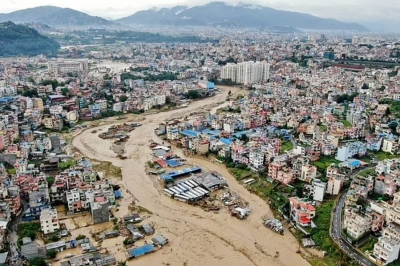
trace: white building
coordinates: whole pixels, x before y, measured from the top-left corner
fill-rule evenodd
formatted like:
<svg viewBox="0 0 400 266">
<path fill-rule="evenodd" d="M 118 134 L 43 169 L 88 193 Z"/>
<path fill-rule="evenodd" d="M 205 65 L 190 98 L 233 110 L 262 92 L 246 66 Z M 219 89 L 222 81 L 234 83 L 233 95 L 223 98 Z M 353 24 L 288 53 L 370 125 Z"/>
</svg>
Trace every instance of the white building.
<svg viewBox="0 0 400 266">
<path fill-rule="evenodd" d="M 120 112 L 122 111 L 123 103 L 119 102 L 118 103 L 114 103 L 113 107 L 113 111 L 116 112 Z"/>
<path fill-rule="evenodd" d="M 237 75 L 237 65 L 233 63 L 228 63 L 222 68 L 221 75 L 221 79 L 229 79 L 233 81 L 236 81 Z"/>
<path fill-rule="evenodd" d="M 53 115 L 58 115 L 62 114 L 63 110 L 63 107 L 60 105 L 53 105 L 55 106 L 51 106 L 49 109 L 50 114 Z"/>
<path fill-rule="evenodd" d="M 249 153 L 249 162 L 251 166 L 257 169 L 259 169 L 263 167 L 264 163 L 264 153 L 263 153 L 259 150 L 251 150 Z"/>
<path fill-rule="evenodd" d="M 391 239 L 387 237 L 379 237 L 379 242 L 374 245 L 374 254 L 377 259 L 377 262 L 381 261 L 382 263 L 379 265 L 386 265 L 398 259 L 400 248 L 400 244 L 399 240 L 395 239 Z"/>
<path fill-rule="evenodd" d="M 322 202 L 324 198 L 326 190 L 327 185 L 326 183 L 319 180 L 320 179 L 315 179 L 313 182 L 313 198 L 315 201 L 319 201 Z"/>
<path fill-rule="evenodd" d="M 306 152 L 304 147 L 300 146 L 297 146 L 292 150 L 293 154 L 298 155 L 300 155 L 305 156 Z"/>
<path fill-rule="evenodd" d="M 367 150 L 367 146 L 365 143 L 357 142 L 351 142 L 353 143 L 348 143 L 344 146 L 338 148 L 337 154 L 335 158 L 336 159 L 343 162 L 346 161 L 356 155 L 362 156 L 365 155 L 365 154 Z"/>
<path fill-rule="evenodd" d="M 78 189 L 72 189 L 74 190 L 67 191 L 66 194 L 66 198 L 68 206 L 69 211 L 73 211 L 80 210 L 82 207 L 82 205 L 80 197 L 80 193 Z"/>
<path fill-rule="evenodd" d="M 248 62 L 244 62 L 236 64 L 229 63 L 222 68 L 221 75 L 221 79 L 230 79 L 235 82 L 245 84 L 245 85 L 250 84 L 267 81 L 269 78 L 270 64 L 266 62 L 258 62 L 260 61 L 254 62 L 250 61 Z"/>
<path fill-rule="evenodd" d="M 69 72 L 73 73 L 80 72 L 84 72 L 88 70 L 88 61 L 86 60 L 71 60 L 67 61 L 63 61 L 49 62 L 48 65 L 48 72 L 51 73 L 69 73 Z"/>
<path fill-rule="evenodd" d="M 40 215 L 40 219 L 41 229 L 42 230 L 44 234 L 54 233 L 56 231 L 60 229 L 60 227 L 58 219 L 57 210 L 55 209 L 49 209 L 45 210 L 42 210 Z"/>
</svg>

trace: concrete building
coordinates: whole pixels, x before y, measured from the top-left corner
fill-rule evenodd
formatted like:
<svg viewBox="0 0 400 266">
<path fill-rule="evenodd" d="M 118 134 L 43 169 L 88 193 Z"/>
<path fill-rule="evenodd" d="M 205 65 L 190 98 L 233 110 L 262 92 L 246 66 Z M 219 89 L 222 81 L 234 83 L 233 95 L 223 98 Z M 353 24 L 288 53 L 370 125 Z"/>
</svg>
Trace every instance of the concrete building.
<svg viewBox="0 0 400 266">
<path fill-rule="evenodd" d="M 315 179 L 313 182 L 313 198 L 315 201 L 319 201 L 322 202 L 324 198 L 326 191 L 327 183 L 323 182 L 318 179 Z"/>
<path fill-rule="evenodd" d="M 344 182 L 345 176 L 339 172 L 339 168 L 335 166 L 331 166 L 327 168 L 327 177 L 328 181 L 326 193 L 329 194 L 333 195 L 337 195 L 339 194 Z"/>
<path fill-rule="evenodd" d="M 366 213 L 359 213 L 354 211 L 350 209 L 346 209 L 345 212 L 343 226 L 349 236 L 355 240 L 359 239 L 371 230 L 372 220 L 372 216 Z"/>
<path fill-rule="evenodd" d="M 315 210 L 314 206 L 302 200 L 297 197 L 291 197 L 290 199 L 289 197 L 290 207 L 290 218 L 298 224 L 304 227 L 312 226 L 311 225 L 312 219 L 314 218 L 316 213 Z"/>
<path fill-rule="evenodd" d="M 221 73 L 221 77 L 224 81 L 224 79 L 229 80 L 236 81 L 237 77 L 237 65 L 233 63 L 227 63 L 222 69 Z"/>
<path fill-rule="evenodd" d="M 41 230 L 42 230 L 44 234 L 54 233 L 56 231 L 60 229 L 60 227 L 58 219 L 57 210 L 55 209 L 50 209 L 46 210 L 43 210 L 41 213 L 40 218 Z"/>
<path fill-rule="evenodd" d="M 98 197 L 100 198 L 95 198 L 95 202 L 91 202 L 91 208 L 92 220 L 94 224 L 102 223 L 104 222 L 108 222 L 110 217 L 109 210 L 110 205 L 108 201 L 103 197 Z"/>
<path fill-rule="evenodd" d="M 88 69 L 88 61 L 86 60 L 73 60 L 75 61 L 69 60 L 71 61 L 61 61 L 49 62 L 48 65 L 48 72 L 51 73 L 71 73 L 86 72 Z"/>
<path fill-rule="evenodd" d="M 80 196 L 80 193 L 78 189 L 72 189 L 74 190 L 67 191 L 66 194 L 66 199 L 68 207 L 68 210 L 74 212 L 78 211 L 82 209 L 82 204 Z"/>
<path fill-rule="evenodd" d="M 386 265 L 398 259 L 400 248 L 400 241 L 397 239 L 393 239 L 386 237 L 380 237 L 378 242 L 374 246 L 373 254 L 377 259 L 378 264 L 382 265 Z"/>
<path fill-rule="evenodd" d="M 235 82 L 240 83 L 247 85 L 262 82 L 266 82 L 269 78 L 270 64 L 266 62 L 258 62 L 260 61 L 254 62 L 250 61 L 248 62 L 244 62 L 236 64 L 229 63 L 222 68 L 221 75 L 221 79 L 229 79 Z"/>
<path fill-rule="evenodd" d="M 338 148 L 337 154 L 335 158 L 336 159 L 343 162 L 351 158 L 356 155 L 362 156 L 365 155 L 365 154 L 367 150 L 367 146 L 365 143 L 357 142 L 351 142 L 353 143 L 348 143 L 344 146 Z"/>
</svg>

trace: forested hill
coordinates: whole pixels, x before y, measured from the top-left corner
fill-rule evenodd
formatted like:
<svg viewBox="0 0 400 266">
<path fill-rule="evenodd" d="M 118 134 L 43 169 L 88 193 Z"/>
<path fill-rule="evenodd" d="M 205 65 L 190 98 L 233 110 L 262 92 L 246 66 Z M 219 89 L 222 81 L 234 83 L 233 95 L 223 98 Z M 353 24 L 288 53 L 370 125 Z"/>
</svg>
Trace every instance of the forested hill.
<svg viewBox="0 0 400 266">
<path fill-rule="evenodd" d="M 42 54 L 48 55 L 55 54 L 60 47 L 59 43 L 47 37 L 40 34 L 35 30 L 26 26 L 21 25 L 17 25 L 11 22 L 4 22 L 0 24 L 0 56 L 4 57 L 11 56 L 18 56 L 22 55 L 31 56 Z"/>
</svg>

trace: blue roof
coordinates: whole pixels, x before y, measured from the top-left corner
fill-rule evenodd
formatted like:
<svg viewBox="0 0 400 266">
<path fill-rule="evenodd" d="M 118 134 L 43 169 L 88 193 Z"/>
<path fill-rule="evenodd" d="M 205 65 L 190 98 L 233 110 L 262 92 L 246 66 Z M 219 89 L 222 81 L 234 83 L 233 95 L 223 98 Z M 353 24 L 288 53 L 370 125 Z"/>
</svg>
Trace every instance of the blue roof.
<svg viewBox="0 0 400 266">
<path fill-rule="evenodd" d="M 181 132 L 182 135 L 187 136 L 196 137 L 196 138 L 198 137 L 200 133 L 196 131 L 190 130 L 185 130 Z"/>
<path fill-rule="evenodd" d="M 179 170 L 168 173 L 161 175 L 161 179 L 165 180 L 166 182 L 167 180 L 172 181 L 174 177 L 175 178 L 195 172 L 197 172 L 201 171 L 201 168 L 199 167 L 189 167 L 191 168 L 182 169 L 184 170 Z"/>
<path fill-rule="evenodd" d="M 227 145 L 231 145 L 232 141 L 226 138 L 220 138 L 220 140 L 223 144 Z"/>
<path fill-rule="evenodd" d="M 0 102 L 8 102 L 13 100 L 15 98 L 11 97 L 2 97 L 1 99 L 0 97 Z"/>
<path fill-rule="evenodd" d="M 243 131 L 232 134 L 237 138 L 241 137 L 243 135 L 247 135 L 251 133 L 251 130 L 247 130 L 249 131 Z"/>
<path fill-rule="evenodd" d="M 153 245 L 149 244 L 146 245 L 132 249 L 133 250 L 128 251 L 132 257 L 138 257 L 154 251 L 155 249 Z"/>
<path fill-rule="evenodd" d="M 172 132 L 170 133 L 176 133 L 180 131 L 178 129 L 174 129 L 170 131 Z"/>
<path fill-rule="evenodd" d="M 116 198 L 122 198 L 122 191 L 121 190 L 117 190 L 113 192 L 115 193 L 114 194 Z"/>
</svg>

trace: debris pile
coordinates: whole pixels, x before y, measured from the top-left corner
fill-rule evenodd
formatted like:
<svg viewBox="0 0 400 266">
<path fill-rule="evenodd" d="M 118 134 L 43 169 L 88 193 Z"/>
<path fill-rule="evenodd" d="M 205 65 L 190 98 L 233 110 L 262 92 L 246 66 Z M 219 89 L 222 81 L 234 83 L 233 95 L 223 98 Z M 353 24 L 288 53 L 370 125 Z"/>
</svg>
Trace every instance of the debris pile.
<svg viewBox="0 0 400 266">
<path fill-rule="evenodd" d="M 284 228 L 281 222 L 277 219 L 266 219 L 263 223 L 265 227 L 266 227 L 270 229 L 275 232 L 283 235 L 284 231 Z"/>
</svg>

